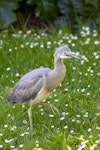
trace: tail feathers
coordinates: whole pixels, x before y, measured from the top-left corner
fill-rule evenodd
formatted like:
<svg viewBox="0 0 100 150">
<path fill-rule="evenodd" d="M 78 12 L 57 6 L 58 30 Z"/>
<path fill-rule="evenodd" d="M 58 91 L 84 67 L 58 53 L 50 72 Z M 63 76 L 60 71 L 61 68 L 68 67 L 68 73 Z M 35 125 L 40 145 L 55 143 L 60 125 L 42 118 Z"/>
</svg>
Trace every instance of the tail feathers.
<svg viewBox="0 0 100 150">
<path fill-rule="evenodd" d="M 16 95 L 12 92 L 7 98 L 10 105 L 14 105 L 12 104 L 16 103 L 15 96 Z"/>
</svg>

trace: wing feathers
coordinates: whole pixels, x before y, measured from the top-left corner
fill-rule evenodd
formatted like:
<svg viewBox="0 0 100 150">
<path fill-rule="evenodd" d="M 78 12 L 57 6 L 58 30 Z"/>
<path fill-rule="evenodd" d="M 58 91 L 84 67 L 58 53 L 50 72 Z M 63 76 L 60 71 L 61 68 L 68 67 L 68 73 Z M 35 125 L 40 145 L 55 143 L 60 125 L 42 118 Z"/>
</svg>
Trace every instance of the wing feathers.
<svg viewBox="0 0 100 150">
<path fill-rule="evenodd" d="M 16 103 L 19 102 L 23 102 L 27 101 L 31 99 L 34 99 L 38 93 L 42 88 L 43 84 L 43 76 L 44 72 L 45 74 L 49 71 L 51 70 L 47 68 L 40 68 L 35 70 L 34 70 L 30 72 L 23 76 L 15 86 L 13 90 L 9 96 L 8 95 L 8 100 L 10 104 Z"/>
</svg>

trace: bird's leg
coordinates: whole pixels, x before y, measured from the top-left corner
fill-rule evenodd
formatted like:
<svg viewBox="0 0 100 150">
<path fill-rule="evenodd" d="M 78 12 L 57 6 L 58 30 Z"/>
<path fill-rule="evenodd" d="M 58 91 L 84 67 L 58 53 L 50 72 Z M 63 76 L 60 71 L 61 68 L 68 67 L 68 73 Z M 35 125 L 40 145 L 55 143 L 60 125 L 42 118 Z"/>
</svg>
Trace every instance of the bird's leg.
<svg viewBox="0 0 100 150">
<path fill-rule="evenodd" d="M 28 110 L 28 113 L 30 126 L 31 131 L 33 131 L 33 127 L 32 116 L 32 106 L 30 106 Z"/>
</svg>

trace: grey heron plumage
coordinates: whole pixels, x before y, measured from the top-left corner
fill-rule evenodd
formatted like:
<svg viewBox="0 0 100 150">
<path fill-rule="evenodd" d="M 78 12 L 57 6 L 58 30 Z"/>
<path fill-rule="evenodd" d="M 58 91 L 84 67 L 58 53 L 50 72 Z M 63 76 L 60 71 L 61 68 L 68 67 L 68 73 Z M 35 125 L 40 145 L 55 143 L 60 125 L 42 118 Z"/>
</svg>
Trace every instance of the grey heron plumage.
<svg viewBox="0 0 100 150">
<path fill-rule="evenodd" d="M 30 107 L 28 111 L 29 119 L 30 123 L 30 127 L 31 129 L 33 128 L 32 121 L 32 106 L 39 103 L 40 102 L 44 99 L 60 84 L 64 78 L 66 73 L 66 68 L 63 62 L 63 59 L 72 58 L 80 59 L 77 55 L 72 52 L 71 52 L 70 48 L 66 45 L 65 45 L 56 49 L 55 53 L 54 54 L 54 69 L 51 69 L 43 67 L 38 68 L 24 75 L 16 84 L 12 91 L 8 97 L 8 100 L 10 104 L 12 104 L 20 102 L 24 102 L 28 101 L 30 105 Z"/>
</svg>

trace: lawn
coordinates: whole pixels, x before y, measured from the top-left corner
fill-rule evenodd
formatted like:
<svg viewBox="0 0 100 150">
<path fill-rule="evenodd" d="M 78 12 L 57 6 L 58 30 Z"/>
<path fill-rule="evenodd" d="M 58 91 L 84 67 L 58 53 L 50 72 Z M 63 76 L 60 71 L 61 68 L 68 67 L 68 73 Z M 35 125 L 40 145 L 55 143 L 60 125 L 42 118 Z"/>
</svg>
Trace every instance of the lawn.
<svg viewBox="0 0 100 150">
<path fill-rule="evenodd" d="M 82 27 L 78 34 L 72 34 L 67 28 L 56 29 L 52 27 L 49 31 L 49 33 L 46 33 L 45 30 L 37 31 L 33 30 L 19 31 L 15 30 L 11 31 L 5 30 L 0 33 L 0 96 L 0 149 L 5 150 L 100 150 L 100 36 L 99 29 L 90 31 L 89 27 Z M 67 70 L 66 76 L 64 80 L 60 86 L 56 89 L 54 91 L 43 103 L 50 103 L 54 105 L 59 111 L 59 115 L 54 113 L 47 107 L 41 105 L 33 107 L 33 119 L 34 131 L 30 133 L 27 111 L 29 107 L 28 103 L 26 104 L 19 104 L 12 106 L 8 105 L 7 97 L 12 89 L 15 83 L 19 80 L 21 76 L 30 71 L 41 66 L 53 68 L 53 56 L 54 50 L 58 47 L 63 44 L 67 44 L 70 48 L 72 50 L 81 56 L 81 60 L 77 60 L 73 59 L 64 60 Z"/>
</svg>

